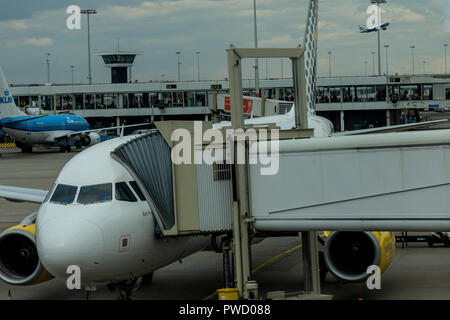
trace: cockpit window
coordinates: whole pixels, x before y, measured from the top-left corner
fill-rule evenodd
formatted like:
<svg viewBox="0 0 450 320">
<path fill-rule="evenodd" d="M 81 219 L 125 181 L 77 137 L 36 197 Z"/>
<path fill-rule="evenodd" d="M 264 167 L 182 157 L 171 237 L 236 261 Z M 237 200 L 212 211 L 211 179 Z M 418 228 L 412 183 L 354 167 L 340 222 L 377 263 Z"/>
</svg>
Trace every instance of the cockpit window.
<svg viewBox="0 0 450 320">
<path fill-rule="evenodd" d="M 75 186 L 60 184 L 58 184 L 50 200 L 50 202 L 58 204 L 63 204 L 65 205 L 73 203 L 78 188 Z"/>
<path fill-rule="evenodd" d="M 143 194 L 136 181 L 130 181 L 130 184 L 140 199 L 142 201 L 146 201 L 145 196 Z"/>
<path fill-rule="evenodd" d="M 115 184 L 115 194 L 116 200 L 120 201 L 137 202 L 137 200 L 131 190 L 125 182 L 120 182 Z"/>
<path fill-rule="evenodd" d="M 95 185 L 85 186 L 81 187 L 77 202 L 80 204 L 91 204 L 105 202 L 112 200 L 112 184 L 101 184 Z"/>
<path fill-rule="evenodd" d="M 49 191 L 48 192 L 43 202 L 46 203 L 44 202 L 48 202 L 55 189 L 56 185 L 57 184 L 53 184 Z"/>
</svg>

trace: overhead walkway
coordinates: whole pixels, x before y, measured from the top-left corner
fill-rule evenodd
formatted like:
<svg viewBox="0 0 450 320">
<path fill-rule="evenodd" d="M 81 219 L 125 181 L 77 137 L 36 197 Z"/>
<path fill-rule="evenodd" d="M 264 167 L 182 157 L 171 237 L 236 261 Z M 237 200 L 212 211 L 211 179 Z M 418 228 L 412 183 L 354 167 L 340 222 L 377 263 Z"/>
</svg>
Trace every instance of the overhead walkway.
<svg viewBox="0 0 450 320">
<path fill-rule="evenodd" d="M 250 189 L 252 213 L 255 229 L 263 231 L 297 231 L 330 230 L 353 231 L 437 231 L 450 230 L 450 130 L 381 134 L 347 137 L 280 141 L 279 156 L 279 173 L 272 176 L 261 176 L 259 172 L 262 165 L 250 165 Z M 250 149 L 250 157 L 256 154 L 258 145 L 254 144 Z"/>
</svg>

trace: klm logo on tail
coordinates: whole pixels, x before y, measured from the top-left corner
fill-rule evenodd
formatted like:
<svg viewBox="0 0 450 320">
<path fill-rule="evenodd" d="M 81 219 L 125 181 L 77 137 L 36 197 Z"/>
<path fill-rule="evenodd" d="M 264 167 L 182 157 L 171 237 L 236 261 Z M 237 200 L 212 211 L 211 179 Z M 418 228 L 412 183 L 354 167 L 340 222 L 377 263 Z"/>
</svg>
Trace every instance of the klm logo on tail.
<svg viewBox="0 0 450 320">
<path fill-rule="evenodd" d="M 10 95 L 9 97 L 9 92 L 10 91 L 6 90 L 4 92 L 5 97 L 0 97 L 0 104 L 8 104 L 13 102 L 13 99 Z"/>
</svg>

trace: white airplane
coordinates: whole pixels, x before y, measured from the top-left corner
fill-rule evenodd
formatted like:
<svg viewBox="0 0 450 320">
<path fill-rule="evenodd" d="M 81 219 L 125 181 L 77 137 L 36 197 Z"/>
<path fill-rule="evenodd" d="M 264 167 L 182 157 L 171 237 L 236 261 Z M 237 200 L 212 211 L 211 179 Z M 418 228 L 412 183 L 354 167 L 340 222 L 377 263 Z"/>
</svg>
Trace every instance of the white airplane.
<svg viewBox="0 0 450 320">
<path fill-rule="evenodd" d="M 314 130 L 314 138 L 318 138 L 338 136 L 344 136 L 364 134 L 388 132 L 409 130 L 413 128 L 424 128 L 448 121 L 447 119 L 430 121 L 408 124 L 388 126 L 376 128 L 339 132 L 334 132 L 334 127 L 331 121 L 323 117 L 316 115 L 314 111 L 308 109 L 308 127 Z M 282 130 L 289 130 L 295 128 L 295 109 L 293 105 L 289 112 L 285 114 L 253 118 L 244 120 L 245 125 L 255 125 L 274 124 Z M 231 121 L 223 121 L 212 125 L 214 129 L 218 129 L 231 126 Z"/>
<path fill-rule="evenodd" d="M 98 129 L 91 129 L 87 121 L 83 118 L 79 116 L 67 114 L 55 115 L 27 115 L 17 108 L 10 92 L 8 84 L 0 66 L 0 129 L 7 133 L 11 138 L 15 140 L 16 145 L 25 153 L 32 152 L 33 145 L 60 145 L 60 152 L 71 151 L 70 142 L 74 141 L 77 146 L 91 146 L 101 141 L 100 132 L 120 128 L 124 126 Z M 124 127 L 134 127 L 147 125 L 149 124 L 139 124 L 135 125 L 129 125 Z"/>
<path fill-rule="evenodd" d="M 127 298 L 132 287 L 138 279 L 151 279 L 153 271 L 205 248 L 210 242 L 210 238 L 203 236 L 187 236 L 176 239 L 160 239 L 155 232 L 155 219 L 139 185 L 125 168 L 111 157 L 110 153 L 122 144 L 137 136 L 126 136 L 103 142 L 79 153 L 66 164 L 55 181 L 50 191 L 0 186 L 0 197 L 8 200 L 41 203 L 39 211 L 29 216 L 17 226 L 11 228 L 0 234 L 0 278 L 8 284 L 19 285 L 33 285 L 55 277 L 68 279 L 67 266 L 74 265 L 80 267 L 82 284 L 93 286 L 100 284 L 113 284 L 120 288 L 121 298 Z"/>
</svg>

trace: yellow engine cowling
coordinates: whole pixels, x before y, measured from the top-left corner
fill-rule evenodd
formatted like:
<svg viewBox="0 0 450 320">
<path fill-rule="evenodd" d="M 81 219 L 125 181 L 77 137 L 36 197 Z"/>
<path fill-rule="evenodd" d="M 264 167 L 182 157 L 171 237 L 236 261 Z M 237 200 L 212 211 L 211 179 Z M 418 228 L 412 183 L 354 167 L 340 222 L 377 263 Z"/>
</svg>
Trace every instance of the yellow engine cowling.
<svg viewBox="0 0 450 320">
<path fill-rule="evenodd" d="M 395 236 L 390 232 L 324 232 L 321 237 L 325 239 L 324 256 L 327 269 L 337 278 L 344 281 L 355 282 L 365 281 L 371 275 L 367 273 L 367 268 L 372 265 L 376 265 L 380 267 L 380 271 L 383 272 L 389 267 L 395 253 Z"/>
<path fill-rule="evenodd" d="M 0 279 L 9 284 L 16 285 L 34 285 L 54 278 L 42 265 L 38 256 L 35 238 L 35 224 L 29 225 L 20 225 L 12 227 L 0 234 Z"/>
</svg>

